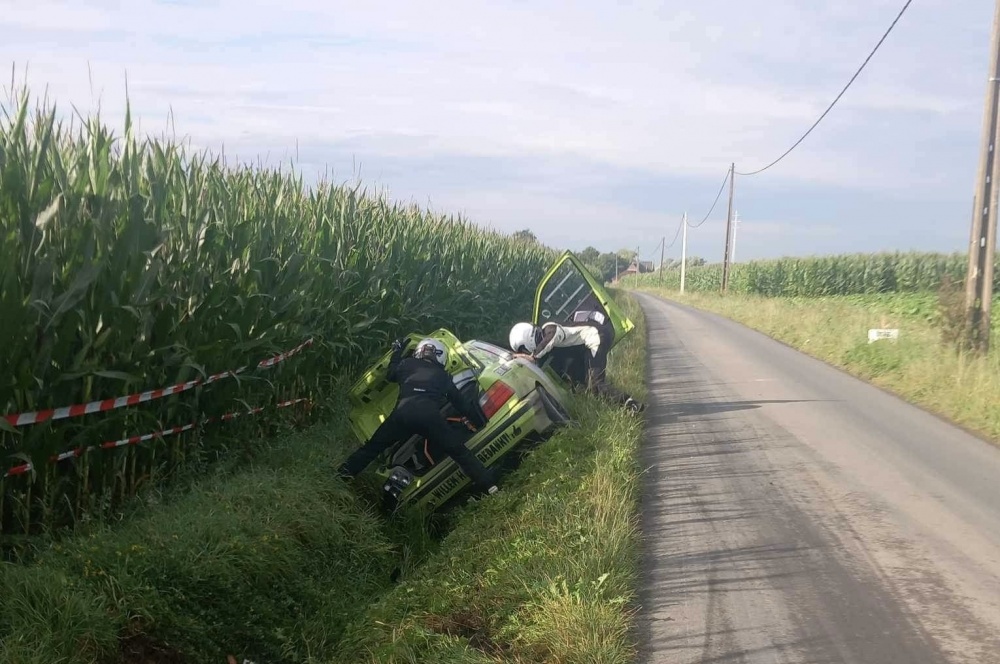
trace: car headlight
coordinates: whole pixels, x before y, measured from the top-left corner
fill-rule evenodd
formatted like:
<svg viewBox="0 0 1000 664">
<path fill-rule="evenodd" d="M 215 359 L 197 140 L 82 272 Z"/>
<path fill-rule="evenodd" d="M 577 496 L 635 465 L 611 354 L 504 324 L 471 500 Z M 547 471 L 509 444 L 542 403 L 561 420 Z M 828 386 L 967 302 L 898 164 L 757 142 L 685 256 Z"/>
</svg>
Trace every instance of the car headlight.
<svg viewBox="0 0 1000 664">
<path fill-rule="evenodd" d="M 383 486 L 383 490 L 391 494 L 394 498 L 398 498 L 402 491 L 414 481 L 414 475 L 404 467 L 398 466 L 393 468 L 388 479 Z"/>
</svg>

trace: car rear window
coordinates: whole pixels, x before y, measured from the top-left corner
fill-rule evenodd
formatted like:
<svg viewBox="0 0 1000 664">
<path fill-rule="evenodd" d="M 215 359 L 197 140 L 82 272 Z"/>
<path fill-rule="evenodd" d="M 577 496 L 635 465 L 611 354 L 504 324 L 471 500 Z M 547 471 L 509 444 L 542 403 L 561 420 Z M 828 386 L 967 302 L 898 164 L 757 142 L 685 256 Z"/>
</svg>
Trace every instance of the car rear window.
<svg viewBox="0 0 1000 664">
<path fill-rule="evenodd" d="M 495 364 L 509 356 L 510 352 L 505 349 L 500 348 L 484 342 L 476 342 L 468 345 L 468 349 L 475 359 L 484 365 L 490 365 Z"/>
</svg>

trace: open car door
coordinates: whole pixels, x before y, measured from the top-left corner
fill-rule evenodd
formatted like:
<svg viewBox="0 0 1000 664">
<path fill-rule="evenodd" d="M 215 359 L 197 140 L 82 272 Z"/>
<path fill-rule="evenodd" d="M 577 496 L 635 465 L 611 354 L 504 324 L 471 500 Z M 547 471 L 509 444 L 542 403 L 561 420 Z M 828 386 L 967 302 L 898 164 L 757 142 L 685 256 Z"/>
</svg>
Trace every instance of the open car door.
<svg viewBox="0 0 1000 664">
<path fill-rule="evenodd" d="M 605 317 L 614 329 L 613 348 L 634 328 L 634 323 L 625 315 L 604 288 L 601 282 L 569 251 L 565 251 L 549 269 L 536 290 L 533 318 L 533 324 L 539 326 L 547 322 L 554 322 L 564 325 L 582 324 L 592 312 L 597 312 Z"/>
</svg>

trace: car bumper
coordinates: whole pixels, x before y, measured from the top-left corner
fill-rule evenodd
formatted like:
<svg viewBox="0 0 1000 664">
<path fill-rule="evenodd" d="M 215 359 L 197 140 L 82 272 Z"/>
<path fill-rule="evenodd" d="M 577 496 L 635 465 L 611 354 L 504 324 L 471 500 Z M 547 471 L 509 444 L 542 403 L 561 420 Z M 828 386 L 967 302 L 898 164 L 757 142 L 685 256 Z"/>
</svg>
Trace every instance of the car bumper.
<svg viewBox="0 0 1000 664">
<path fill-rule="evenodd" d="M 492 466 L 527 438 L 549 433 L 553 425 L 541 404 L 537 392 L 533 390 L 528 396 L 504 416 L 494 421 L 473 438 L 469 445 L 483 465 Z M 398 466 L 389 469 L 387 478 L 383 486 L 387 499 L 398 507 L 413 505 L 432 511 L 447 501 L 469 484 L 470 480 L 452 459 L 443 459 L 433 470 L 421 477 L 416 477 L 406 469 Z"/>
</svg>

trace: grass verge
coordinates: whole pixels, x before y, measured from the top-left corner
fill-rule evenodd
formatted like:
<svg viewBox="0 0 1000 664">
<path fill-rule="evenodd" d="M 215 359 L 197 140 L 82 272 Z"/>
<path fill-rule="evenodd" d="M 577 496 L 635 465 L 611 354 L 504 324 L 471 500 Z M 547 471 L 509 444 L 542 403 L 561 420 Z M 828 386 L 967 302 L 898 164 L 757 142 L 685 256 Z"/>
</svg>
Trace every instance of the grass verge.
<svg viewBox="0 0 1000 664">
<path fill-rule="evenodd" d="M 260 662 L 303 662 L 316 653 L 330 653 L 357 607 L 390 585 L 390 572 L 401 556 L 383 522 L 333 474 L 334 464 L 342 458 L 346 427 L 317 426 L 290 437 L 246 468 L 220 477 L 208 475 L 186 489 L 147 497 L 134 516 L 116 527 L 99 526 L 40 551 L 30 564 L 0 564 L 0 661 L 16 664 L 69 664 L 99 662 L 225 662 L 227 654 Z"/>
<path fill-rule="evenodd" d="M 977 357 L 957 352 L 942 341 L 944 314 L 934 293 L 898 294 L 804 298 L 775 298 L 747 295 L 693 293 L 681 295 L 675 291 L 652 288 L 642 290 L 697 308 L 721 314 L 896 394 L 995 442 L 1000 444 L 1000 353 L 996 346 L 987 357 Z M 900 337 L 897 343 L 881 341 L 869 345 L 866 333 L 873 328 L 899 328 Z"/>
<path fill-rule="evenodd" d="M 573 406 L 579 425 L 562 431 L 537 448 L 519 469 L 507 478 L 502 493 L 468 507 L 457 516 L 455 527 L 423 564 L 405 574 L 399 585 L 369 606 L 346 631 L 337 656 L 321 661 L 355 664 L 359 662 L 465 664 L 492 662 L 632 662 L 636 653 L 631 613 L 638 577 L 638 479 L 637 450 L 643 422 L 592 398 L 582 398 Z M 638 327 L 613 354 L 609 367 L 615 383 L 645 399 L 645 326 L 639 306 L 627 294 L 618 297 Z"/>
</svg>

